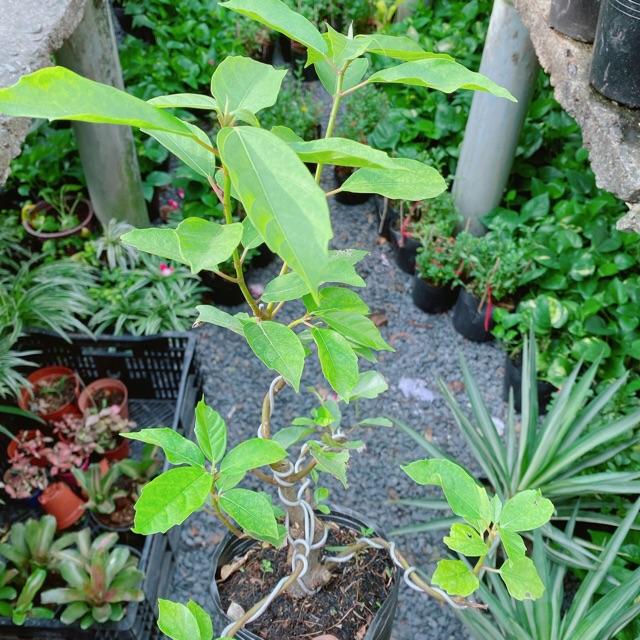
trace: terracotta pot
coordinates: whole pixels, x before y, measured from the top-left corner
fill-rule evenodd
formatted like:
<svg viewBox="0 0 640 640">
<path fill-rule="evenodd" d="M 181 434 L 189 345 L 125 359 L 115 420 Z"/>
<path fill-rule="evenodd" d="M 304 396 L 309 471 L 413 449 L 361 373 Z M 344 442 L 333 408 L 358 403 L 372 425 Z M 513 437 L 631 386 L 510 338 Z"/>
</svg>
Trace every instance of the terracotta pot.
<svg viewBox="0 0 640 640">
<path fill-rule="evenodd" d="M 53 412 L 49 414 L 37 414 L 43 419 L 48 422 L 54 422 L 69 414 L 79 416 L 81 415 L 76 403 L 80 392 L 81 380 L 77 374 L 72 370 L 66 367 L 58 366 L 52 366 L 39 369 L 29 375 L 26 379 L 34 386 L 46 379 L 57 379 L 64 376 L 73 377 L 75 381 L 74 396 L 74 400 Z M 25 411 L 29 411 L 29 402 L 31 395 L 31 391 L 27 388 L 23 388 L 20 392 L 18 398 L 19 407 Z"/>
<path fill-rule="evenodd" d="M 123 438 L 119 445 L 115 448 L 104 453 L 104 459 L 110 462 L 116 462 L 128 458 L 130 453 L 130 445 L 129 440 Z"/>
<path fill-rule="evenodd" d="M 7 455 L 10 460 L 17 452 L 19 444 L 17 441 L 12 439 L 7 446 Z M 38 430 L 20 430 L 16 435 L 17 438 L 20 434 L 26 433 L 26 441 L 32 440 L 42 433 Z M 40 457 L 33 456 L 30 461 L 34 466 L 42 467 L 43 468 L 48 466 L 48 462 L 44 456 Z"/>
<path fill-rule="evenodd" d="M 129 414 L 128 409 L 128 390 L 125 384 L 118 379 L 110 378 L 102 378 L 93 382 L 84 388 L 80 394 L 78 400 L 78 407 L 83 415 L 92 409 L 96 408 L 93 398 L 100 392 L 109 391 L 119 393 L 123 396 L 123 400 L 119 404 L 121 417 L 127 419 Z M 103 407 L 96 407 L 100 409 Z"/>
<path fill-rule="evenodd" d="M 85 199 L 80 202 L 76 210 L 80 223 L 72 228 L 54 232 L 42 232 L 37 230 L 32 226 L 31 222 L 37 214 L 51 212 L 55 214 L 57 211 L 53 206 L 43 201 L 38 202 L 27 214 L 22 216 L 22 224 L 28 234 L 42 241 L 50 239 L 57 239 L 69 237 L 81 233 L 83 229 L 88 228 L 94 216 L 94 211 L 90 201 Z M 69 196 L 68 200 L 73 199 Z"/>
<path fill-rule="evenodd" d="M 45 512 L 56 517 L 57 527 L 60 530 L 67 529 L 78 521 L 83 516 L 85 508 L 85 504 L 64 482 L 57 482 L 51 484 L 43 491 L 38 500 Z"/>
</svg>

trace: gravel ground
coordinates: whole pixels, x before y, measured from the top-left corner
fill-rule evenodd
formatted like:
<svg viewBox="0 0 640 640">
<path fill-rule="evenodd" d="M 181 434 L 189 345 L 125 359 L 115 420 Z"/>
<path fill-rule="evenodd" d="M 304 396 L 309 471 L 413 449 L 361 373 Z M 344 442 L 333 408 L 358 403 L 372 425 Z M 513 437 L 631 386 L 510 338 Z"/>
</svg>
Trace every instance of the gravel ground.
<svg viewBox="0 0 640 640">
<path fill-rule="evenodd" d="M 382 354 L 377 368 L 389 382 L 389 391 L 375 401 L 366 401 L 362 408 L 369 415 L 385 415 L 408 422 L 448 452 L 472 467 L 471 459 L 451 415 L 437 390 L 436 379 L 442 378 L 462 404 L 467 405 L 457 354 L 464 354 L 495 417 L 503 417 L 504 407 L 501 396 L 504 355 L 495 344 L 475 344 L 464 339 L 452 329 L 450 313 L 437 316 L 426 315 L 411 302 L 411 278 L 396 267 L 391 247 L 377 236 L 377 217 L 373 199 L 361 206 L 349 207 L 333 202 L 334 248 L 357 247 L 371 253 L 357 266 L 368 286 L 360 292 L 373 311 L 385 319 L 380 331 L 396 351 Z M 355 510 L 384 532 L 414 522 L 423 522 L 439 515 L 389 503 L 396 497 L 425 497 L 427 492 L 411 483 L 399 465 L 426 456 L 407 435 L 394 429 L 364 429 L 361 435 L 367 450 L 353 454 L 349 472 L 350 489 L 346 491 L 331 481 L 332 503 Z M 203 368 L 206 400 L 228 419 L 231 445 L 255 435 L 260 419 L 261 399 L 274 375 L 260 364 L 240 337 L 211 325 L 198 329 L 199 355 Z M 183 602 L 192 597 L 210 609 L 209 586 L 212 578 L 211 551 L 223 534 L 212 517 L 199 513 L 185 523 L 172 588 L 172 597 Z M 414 640 L 430 638 L 441 640 L 462 640 L 470 637 L 451 611 L 403 586 L 392 640 Z M 446 550 L 438 533 L 397 537 L 398 544 L 417 565 L 430 572 Z M 309 392 L 296 396 L 289 387 L 277 397 L 274 426 L 287 426 L 292 418 L 305 414 L 315 405 Z M 301 389 L 313 384 L 324 389 L 318 365 L 311 359 L 305 370 Z M 260 287 L 277 274 L 277 264 L 249 274 L 249 284 Z M 419 398 L 405 392 L 418 384 L 428 391 Z M 325 170 L 325 188 L 331 188 L 333 178 L 331 170 Z M 290 303 L 282 312 L 294 318 L 296 307 Z"/>
</svg>

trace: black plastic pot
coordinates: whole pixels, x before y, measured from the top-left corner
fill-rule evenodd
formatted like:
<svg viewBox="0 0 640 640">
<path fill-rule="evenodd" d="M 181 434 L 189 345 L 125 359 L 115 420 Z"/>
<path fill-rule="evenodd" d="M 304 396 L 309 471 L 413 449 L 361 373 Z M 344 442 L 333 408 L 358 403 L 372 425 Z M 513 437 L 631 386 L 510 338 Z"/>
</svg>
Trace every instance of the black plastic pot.
<svg viewBox="0 0 640 640">
<path fill-rule="evenodd" d="M 421 243 L 411 237 L 403 237 L 399 230 L 394 227 L 394 219 L 392 218 L 389 227 L 390 240 L 394 249 L 396 262 L 401 270 L 411 275 L 415 273 L 416 260 L 417 252 L 421 245 Z"/>
<path fill-rule="evenodd" d="M 550 23 L 553 28 L 563 34 L 580 41 L 590 43 L 594 42 L 600 6 L 600 0 L 552 0 L 550 14 Z"/>
<path fill-rule="evenodd" d="M 114 532 L 118 534 L 119 542 L 121 544 L 140 549 L 144 544 L 144 536 L 132 532 L 131 530 L 133 523 L 129 526 L 116 527 L 108 525 L 98 519 L 95 513 L 89 511 L 89 519 L 92 530 L 103 532 Z"/>
<path fill-rule="evenodd" d="M 199 275 L 202 283 L 209 289 L 209 293 L 214 303 L 225 306 L 238 306 L 244 303 L 245 299 L 240 289 L 237 284 L 228 281 L 210 272 L 202 271 Z"/>
<path fill-rule="evenodd" d="M 234 557 L 244 555 L 250 548 L 259 543 L 250 539 L 239 539 L 228 533 L 223 540 L 216 548 L 213 554 L 214 576 L 210 589 L 214 606 L 214 622 L 215 630 L 218 634 L 229 624 L 230 620 L 223 609 L 216 581 L 220 567 L 230 563 Z M 396 571 L 394 583 L 387 598 L 376 613 L 363 640 L 390 640 L 396 610 L 399 587 L 401 581 Z M 321 519 L 336 523 L 344 527 L 357 531 L 372 528 L 359 516 L 343 508 L 342 512 L 333 512 L 329 515 L 318 514 Z M 244 629 L 233 636 L 239 640 L 261 640 L 258 636 Z"/>
<path fill-rule="evenodd" d="M 595 89 L 608 98 L 632 108 L 640 108 L 640 2 L 636 0 L 602 0 L 594 47 L 591 74 L 591 82 Z"/>
<path fill-rule="evenodd" d="M 363 204 L 368 201 L 372 194 L 367 194 L 344 192 L 339 192 L 335 195 L 335 199 L 340 203 L 345 205 L 352 206 Z M 334 166 L 334 174 L 338 187 L 342 186 L 342 185 L 355 170 L 343 167 Z"/>
<path fill-rule="evenodd" d="M 275 254 L 264 244 L 258 248 L 258 254 L 253 257 L 250 262 L 251 267 L 259 268 L 263 268 L 271 264 L 275 258 Z"/>
<path fill-rule="evenodd" d="M 413 277 L 412 298 L 415 306 L 429 314 L 437 314 L 445 312 L 451 309 L 456 301 L 458 294 L 458 290 L 447 287 L 442 287 L 434 286 L 417 275 Z"/>
<path fill-rule="evenodd" d="M 454 308 L 452 322 L 456 331 L 464 337 L 473 342 L 485 342 L 494 339 L 491 333 L 492 323 L 492 318 L 489 319 L 488 331 L 485 327 L 485 323 L 487 307 L 486 303 L 480 305 L 480 300 L 465 289 L 461 288 L 456 302 Z"/>
<path fill-rule="evenodd" d="M 521 359 L 515 360 L 506 355 L 505 362 L 505 373 L 503 383 L 503 399 L 508 402 L 510 389 L 513 389 L 514 403 L 514 408 L 517 412 L 521 412 L 522 404 L 522 363 Z M 546 413 L 548 406 L 557 390 L 551 383 L 543 380 L 537 380 L 538 409 L 540 414 Z"/>
</svg>

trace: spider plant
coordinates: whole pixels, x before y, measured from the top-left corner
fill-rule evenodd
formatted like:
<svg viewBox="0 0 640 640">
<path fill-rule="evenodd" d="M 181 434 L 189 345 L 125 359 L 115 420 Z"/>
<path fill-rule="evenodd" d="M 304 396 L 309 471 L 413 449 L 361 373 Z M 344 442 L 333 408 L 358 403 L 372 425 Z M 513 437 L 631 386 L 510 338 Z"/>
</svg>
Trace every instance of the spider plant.
<svg viewBox="0 0 640 640">
<path fill-rule="evenodd" d="M 519 602 L 511 599 L 497 575 L 490 572 L 488 581 L 481 584 L 479 595 L 488 608 L 488 615 L 472 609 L 455 611 L 478 640 L 489 638 L 493 640 L 608 640 L 615 637 L 635 618 L 640 614 L 640 603 L 637 598 L 640 588 L 640 568 L 635 569 L 622 581 L 615 579 L 611 572 L 613 564 L 640 510 L 640 498 L 635 503 L 599 555 L 595 568 L 587 572 L 574 596 L 565 609 L 565 580 L 567 568 L 551 558 L 545 545 L 541 544 L 541 531 L 534 532 L 533 560 L 544 584 L 548 587 L 542 597 L 535 601 Z M 566 532 L 567 536 L 571 538 L 576 519 L 571 517 Z M 598 593 L 604 590 L 605 595 L 598 598 Z"/>
<path fill-rule="evenodd" d="M 467 416 L 446 385 L 439 380 L 439 387 L 475 459 L 495 493 L 504 501 L 521 491 L 532 489 L 539 490 L 557 506 L 556 521 L 570 518 L 578 499 L 583 501 L 576 515 L 578 521 L 616 526 L 621 522 L 619 517 L 598 512 L 602 495 L 640 495 L 640 471 L 625 472 L 601 471 L 602 465 L 622 451 L 640 441 L 640 437 L 634 430 L 640 422 L 640 410 L 617 418 L 602 417 L 603 411 L 626 382 L 625 375 L 591 399 L 593 382 L 598 368 L 597 361 L 580 377 L 581 366 L 577 366 L 563 384 L 546 416 L 539 418 L 537 393 L 535 336 L 524 341 L 522 387 L 522 413 L 518 422 L 513 406 L 513 396 L 510 400 L 503 440 L 464 358 L 461 365 L 472 416 Z M 545 537 L 563 542 L 564 549 L 552 551 L 555 555 L 584 568 L 592 567 L 598 547 L 580 539 L 570 540 L 556 526 L 548 525 L 542 530 Z M 406 424 L 397 421 L 398 426 L 433 457 L 447 457 L 443 452 Z M 407 533 L 437 528 L 451 521 L 444 520 L 403 528 L 397 533 Z M 440 507 L 439 503 L 430 500 L 426 508 Z M 412 500 L 412 506 L 420 506 L 420 501 Z"/>
</svg>

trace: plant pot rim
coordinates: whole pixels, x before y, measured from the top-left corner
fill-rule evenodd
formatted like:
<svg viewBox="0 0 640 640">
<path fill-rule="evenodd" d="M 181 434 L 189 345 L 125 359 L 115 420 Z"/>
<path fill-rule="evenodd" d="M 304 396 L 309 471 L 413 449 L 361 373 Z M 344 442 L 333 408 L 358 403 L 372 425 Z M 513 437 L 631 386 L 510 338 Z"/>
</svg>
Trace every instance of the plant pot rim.
<svg viewBox="0 0 640 640">
<path fill-rule="evenodd" d="M 212 555 L 213 575 L 210 586 L 210 594 L 214 602 L 214 606 L 220 613 L 221 625 L 225 626 L 231 622 L 223 610 L 217 583 L 216 576 L 220 558 L 225 551 L 233 542 L 238 541 L 238 538 L 228 531 L 222 541 L 217 544 Z M 350 509 L 342 507 L 338 510 L 334 509 L 332 504 L 330 514 L 315 513 L 321 519 L 339 523 L 344 527 L 352 527 L 355 531 L 355 526 L 362 526 L 371 528 L 366 519 Z M 377 619 L 387 613 L 387 609 L 392 607 L 394 612 L 401 581 L 398 575 L 398 569 L 391 559 L 390 563 L 393 568 L 394 581 L 384 601 L 371 620 L 364 640 L 373 640 L 371 632 Z M 244 628 L 237 634 L 238 640 L 261 640 L 258 636 Z M 258 540 L 249 539 L 243 540 L 248 548 L 260 544 Z M 377 535 L 384 537 L 384 533 L 377 528 L 373 528 Z M 345 519 L 351 521 L 351 525 L 344 523 Z"/>
<path fill-rule="evenodd" d="M 126 407 L 128 400 L 128 387 L 120 380 L 116 378 L 105 377 L 96 380 L 85 386 L 79 395 L 77 403 L 80 410 L 83 414 L 93 406 L 91 401 L 95 393 L 106 388 L 114 388 L 120 390 L 123 394 L 123 399 L 119 406 L 122 408 Z"/>
<path fill-rule="evenodd" d="M 82 383 L 80 376 L 71 368 L 59 365 L 38 368 L 27 376 L 27 381 L 33 386 L 42 379 L 49 376 L 60 375 L 72 376 L 75 380 L 74 399 L 51 413 L 43 414 L 37 414 L 43 419 L 48 422 L 56 420 L 72 410 L 76 405 L 79 396 L 81 383 Z M 17 400 L 20 408 L 29 412 L 28 403 L 28 399 L 33 397 L 32 390 L 26 387 L 22 387 L 19 392 Z"/>
<path fill-rule="evenodd" d="M 87 204 L 87 212 L 84 218 L 79 224 L 72 228 L 53 232 L 44 232 L 38 231 L 31 226 L 27 217 L 25 216 L 22 217 L 22 225 L 28 234 L 41 240 L 66 238 L 77 234 L 91 222 L 94 216 L 94 212 L 91 201 L 87 198 L 80 199 L 80 204 Z M 30 212 L 37 211 L 45 211 L 52 210 L 58 212 L 52 205 L 44 201 L 39 201 L 34 206 Z"/>
<path fill-rule="evenodd" d="M 77 522 L 85 512 L 86 507 L 84 501 L 74 493 L 72 489 L 64 482 L 60 481 L 50 483 L 42 492 L 42 494 L 38 497 L 38 501 L 47 513 L 51 513 L 45 508 L 52 500 L 59 497 L 64 493 L 73 497 L 76 506 L 65 510 L 64 514 L 58 514 L 59 509 L 52 513 L 56 519 L 58 529 L 63 530 L 68 528 Z"/>
</svg>

